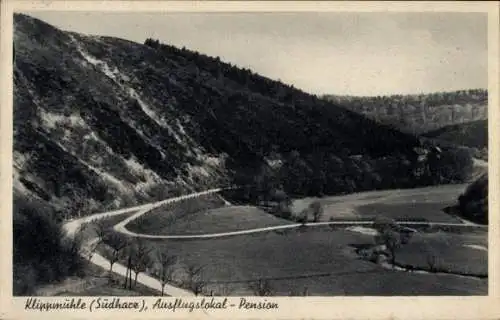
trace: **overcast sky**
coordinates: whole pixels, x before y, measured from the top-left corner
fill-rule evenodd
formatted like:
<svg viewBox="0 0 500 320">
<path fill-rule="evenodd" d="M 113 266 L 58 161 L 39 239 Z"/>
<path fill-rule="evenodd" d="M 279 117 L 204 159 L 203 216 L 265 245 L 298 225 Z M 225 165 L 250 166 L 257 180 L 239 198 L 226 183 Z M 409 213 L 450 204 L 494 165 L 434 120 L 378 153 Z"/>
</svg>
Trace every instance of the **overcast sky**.
<svg viewBox="0 0 500 320">
<path fill-rule="evenodd" d="M 179 47 L 184 46 L 212 56 L 220 56 L 222 60 L 247 68 L 274 79 L 279 79 L 309 92 L 318 94 L 359 95 L 373 95 L 446 91 L 471 88 L 487 88 L 487 15 L 479 13 L 183 13 L 153 14 L 61 12 L 27 12 L 32 16 L 39 18 L 62 29 L 85 33 L 119 37 L 142 43 L 148 36 Z"/>
</svg>

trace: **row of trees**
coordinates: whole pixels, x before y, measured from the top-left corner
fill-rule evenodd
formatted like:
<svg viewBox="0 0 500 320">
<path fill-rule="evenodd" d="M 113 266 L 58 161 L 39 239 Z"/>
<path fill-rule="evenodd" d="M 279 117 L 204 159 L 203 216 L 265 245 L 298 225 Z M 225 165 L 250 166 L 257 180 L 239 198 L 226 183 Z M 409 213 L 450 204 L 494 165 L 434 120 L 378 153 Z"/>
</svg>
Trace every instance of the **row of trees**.
<svg viewBox="0 0 500 320">
<path fill-rule="evenodd" d="M 200 142 L 206 149 L 217 153 L 226 152 L 232 162 L 230 170 L 240 172 L 245 165 L 265 165 L 265 159 L 276 152 L 283 163 L 282 169 L 270 170 L 286 192 L 291 195 L 312 196 L 355 192 L 367 190 L 422 186 L 431 184 L 457 182 L 456 169 L 460 169 L 453 158 L 442 160 L 456 163 L 438 163 L 440 169 L 428 170 L 422 175 L 419 170 L 421 165 L 417 160 L 418 156 L 412 150 L 421 144 L 415 136 L 404 134 L 387 126 L 383 126 L 325 100 L 316 98 L 286 84 L 253 74 L 249 71 L 189 50 L 176 48 L 148 38 L 144 43 L 169 60 L 178 63 L 187 72 L 179 73 L 172 70 L 171 74 L 178 83 L 184 82 L 187 94 L 168 93 L 175 96 L 179 107 L 199 126 L 190 128 L 192 137 Z M 260 167 L 242 181 L 237 181 L 237 185 L 254 183 L 254 176 L 267 175 Z"/>
<path fill-rule="evenodd" d="M 273 80 L 259 75 L 246 68 L 240 68 L 233 64 L 221 61 L 220 57 L 211 57 L 193 50 L 189 50 L 184 47 L 180 48 L 165 44 L 160 43 L 159 40 L 148 38 L 143 44 L 161 51 L 166 56 L 174 61 L 182 63 L 187 66 L 194 65 L 197 71 L 197 77 L 201 79 L 203 70 L 213 78 L 221 80 L 223 78 L 239 85 L 247 88 L 252 91 L 260 93 L 264 95 L 271 95 L 286 103 L 292 103 L 296 101 L 307 102 L 318 102 L 319 100 L 317 96 L 309 94 L 297 89 L 292 85 L 288 85 L 278 80 Z"/>
<path fill-rule="evenodd" d="M 358 157 L 340 156 L 334 154 L 320 153 L 303 157 L 298 151 L 291 151 L 276 167 L 264 164 L 258 169 L 252 178 L 243 177 L 237 184 L 243 185 L 247 184 L 253 186 L 247 192 L 247 197 L 252 201 L 267 201 L 276 197 L 280 198 L 279 190 L 293 197 L 308 196 L 322 196 L 326 194 L 339 194 L 378 189 L 407 188 L 429 185 L 452 183 L 462 183 L 469 179 L 473 169 L 473 162 L 470 153 L 464 149 L 458 149 L 438 150 L 431 147 L 428 152 L 412 159 L 402 155 L 396 155 L 374 159 L 362 155 Z"/>
<path fill-rule="evenodd" d="M 206 271 L 206 265 L 188 264 L 183 266 L 175 255 L 170 255 L 164 247 L 154 247 L 139 238 L 129 238 L 112 230 L 111 223 L 104 221 L 99 221 L 95 223 L 84 225 L 77 233 L 75 239 L 79 239 L 78 243 L 82 243 L 87 230 L 92 229 L 97 237 L 90 246 L 75 246 L 75 249 L 85 252 L 90 259 L 99 247 L 109 261 L 109 273 L 110 279 L 115 265 L 119 262 L 123 263 L 127 269 L 126 276 L 123 283 L 123 288 L 133 290 L 137 284 L 138 275 L 142 273 L 149 273 L 160 281 L 161 287 L 161 295 L 164 295 L 165 288 L 168 283 L 173 283 L 191 291 L 196 295 L 230 295 L 235 288 L 228 283 L 219 283 L 215 281 L 210 281 Z M 255 296 L 273 296 L 276 292 L 269 279 L 249 280 L 246 286 Z M 301 290 L 291 290 L 290 295 L 295 296 L 308 295 L 308 288 Z"/>
<path fill-rule="evenodd" d="M 484 89 L 470 89 L 466 90 L 461 90 L 446 92 L 438 92 L 423 94 L 404 95 L 374 96 L 373 97 L 343 96 L 325 95 L 324 98 L 337 101 L 342 101 L 354 103 L 357 102 L 363 102 L 368 104 L 391 105 L 419 104 L 424 103 L 429 106 L 439 106 L 449 104 L 478 103 L 485 103 L 488 99 L 488 91 Z"/>
<path fill-rule="evenodd" d="M 126 266 L 126 273 L 125 280 L 123 284 L 124 289 L 133 289 L 137 284 L 137 280 L 140 273 L 150 272 L 158 278 L 161 284 L 161 293 L 163 296 L 165 287 L 168 283 L 174 281 L 174 273 L 177 262 L 177 257 L 169 254 L 162 247 L 154 248 L 142 239 L 138 238 L 129 238 L 119 233 L 113 231 L 105 221 L 99 221 L 93 225 L 97 238 L 92 247 L 86 248 L 91 256 L 99 246 L 110 262 L 109 272 L 110 278 L 113 270 L 113 266 L 120 261 Z M 191 272 L 190 282 L 193 283 L 195 275 L 201 271 L 201 269 L 195 273 Z"/>
</svg>

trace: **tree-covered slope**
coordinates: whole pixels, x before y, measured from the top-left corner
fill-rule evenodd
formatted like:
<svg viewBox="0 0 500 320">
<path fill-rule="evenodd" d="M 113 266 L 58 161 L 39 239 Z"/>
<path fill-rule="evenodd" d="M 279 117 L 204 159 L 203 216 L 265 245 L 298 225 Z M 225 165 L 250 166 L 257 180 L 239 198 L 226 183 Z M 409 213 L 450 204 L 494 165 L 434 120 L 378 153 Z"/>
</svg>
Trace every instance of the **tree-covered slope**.
<svg viewBox="0 0 500 320">
<path fill-rule="evenodd" d="M 288 191 L 298 194 L 338 193 L 381 188 L 402 187 L 459 181 L 469 167 L 455 157 L 427 158 L 432 152 L 415 137 L 377 123 L 358 114 L 284 84 L 198 53 L 165 45 L 150 39 L 141 44 L 111 37 L 91 36 L 62 31 L 41 21 L 25 15 L 15 14 L 14 21 L 14 181 L 16 192 L 42 199 L 69 215 L 123 206 L 169 196 L 173 193 L 235 183 L 253 183 L 262 171 L 279 167 L 281 182 Z"/>
</svg>

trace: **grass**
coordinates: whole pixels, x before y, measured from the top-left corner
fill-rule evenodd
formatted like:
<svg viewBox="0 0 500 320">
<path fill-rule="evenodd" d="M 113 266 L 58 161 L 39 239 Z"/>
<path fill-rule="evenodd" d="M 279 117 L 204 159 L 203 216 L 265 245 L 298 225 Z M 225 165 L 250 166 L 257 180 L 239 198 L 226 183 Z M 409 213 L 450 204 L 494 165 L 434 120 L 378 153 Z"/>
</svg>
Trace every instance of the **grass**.
<svg viewBox="0 0 500 320">
<path fill-rule="evenodd" d="M 220 198 L 211 196 L 181 202 L 158 208 L 149 212 L 127 225 L 128 230 L 141 233 L 160 235 L 184 235 L 225 232 L 242 230 L 289 224 L 289 221 L 278 218 L 252 206 L 225 206 Z"/>
<path fill-rule="evenodd" d="M 302 231 L 295 229 L 284 232 L 270 232 L 226 238 L 207 240 L 177 241 L 151 241 L 152 246 L 165 248 L 170 254 L 177 255 L 183 265 L 205 266 L 204 276 L 210 283 L 209 290 L 217 290 L 218 286 L 223 285 L 230 287 L 231 295 L 253 295 L 247 284 L 253 280 L 269 279 L 277 295 L 287 295 L 291 291 L 300 291 L 307 286 L 310 295 L 394 295 L 485 294 L 487 289 L 487 281 L 464 278 L 451 275 L 423 274 L 413 274 L 384 269 L 376 264 L 360 259 L 355 252 L 353 244 L 373 243 L 373 237 L 343 230 L 332 230 L 328 228 L 307 228 Z M 454 264 L 469 264 L 468 248 L 461 254 L 462 247 L 448 247 L 448 250 L 456 250 L 442 255 Z M 414 254 L 419 250 L 409 246 L 408 254 Z M 477 259 L 478 269 L 484 260 Z"/>
<path fill-rule="evenodd" d="M 123 289 L 124 277 L 114 274 L 112 276 L 110 281 L 108 272 L 105 270 L 86 261 L 85 270 L 85 275 L 78 278 L 76 277 L 68 279 L 62 283 L 52 284 L 39 289 L 35 295 L 66 296 L 159 296 L 161 293 L 139 284 L 132 289 L 133 290 Z"/>
<path fill-rule="evenodd" d="M 151 229 L 142 228 L 143 232 L 150 234 L 166 234 L 187 235 L 192 234 L 215 233 L 222 232 L 243 230 L 273 226 L 290 224 L 290 222 L 271 215 L 255 207 L 247 206 L 232 206 L 199 211 L 194 214 L 187 215 L 184 219 L 178 219 L 160 229 L 154 225 Z"/>
<path fill-rule="evenodd" d="M 284 280 L 271 281 L 271 285 L 276 288 L 276 295 L 282 296 L 287 295 L 293 290 L 300 290 L 307 288 L 310 295 L 333 296 L 341 295 L 352 296 L 412 296 L 473 295 L 486 295 L 488 291 L 488 287 L 487 280 L 480 280 L 466 279 L 448 275 L 426 275 L 414 274 L 397 271 L 384 270 L 379 272 L 345 274 L 305 279 L 297 279 L 292 282 Z"/>
<path fill-rule="evenodd" d="M 396 257 L 396 263 L 404 265 L 411 265 L 419 268 L 428 269 L 429 267 L 427 260 L 430 254 L 436 257 L 435 268 L 442 271 L 483 276 L 488 275 L 488 256 L 486 251 L 466 247 L 466 245 L 479 245 L 487 247 L 487 234 L 452 234 L 444 232 L 437 232 L 435 233 L 418 233 L 413 236 L 409 243 L 399 250 Z"/>
<path fill-rule="evenodd" d="M 324 212 L 322 220 L 327 221 L 331 219 L 336 220 L 362 220 L 371 219 L 378 215 L 382 214 L 392 218 L 412 219 L 419 220 L 425 219 L 432 222 L 460 222 L 459 220 L 443 212 L 442 209 L 449 205 L 456 203 L 458 197 L 465 189 L 466 185 L 443 185 L 443 186 L 412 189 L 403 189 L 366 192 L 339 197 L 311 198 L 298 199 L 293 202 L 293 211 L 298 212 L 309 205 L 312 201 L 318 201 L 323 204 Z"/>
<path fill-rule="evenodd" d="M 374 218 L 378 216 L 383 216 L 397 220 L 409 221 L 410 220 L 424 220 L 433 222 L 448 223 L 460 223 L 460 220 L 441 211 L 444 207 L 442 203 L 410 203 L 412 202 L 404 204 L 385 204 L 379 203 L 360 206 L 356 208 L 356 213 L 363 218 L 369 217 L 370 218 Z"/>
<path fill-rule="evenodd" d="M 132 221 L 126 226 L 129 230 L 137 233 L 154 234 L 161 234 L 164 229 L 167 230 L 182 220 L 193 219 L 193 216 L 197 216 L 201 212 L 225 206 L 223 200 L 219 197 L 215 195 L 208 195 L 198 198 L 185 200 L 161 206 L 150 211 L 138 218 Z"/>
<path fill-rule="evenodd" d="M 179 258 L 179 266 L 204 266 L 202 278 L 209 283 L 205 292 L 228 295 L 253 295 L 248 283 L 261 279 L 268 279 L 276 295 L 287 295 L 292 291 L 301 291 L 306 288 L 310 295 L 479 295 L 487 294 L 487 279 L 481 280 L 441 274 L 420 274 L 389 270 L 371 262 L 361 259 L 355 252 L 353 245 L 359 245 L 373 243 L 373 237 L 339 228 L 322 227 L 318 228 L 307 227 L 294 229 L 266 232 L 206 240 L 145 240 L 149 246 L 162 250 Z M 245 227 L 268 226 L 282 221 L 255 208 L 247 207 L 224 207 L 206 210 L 199 209 L 208 204 L 204 200 L 189 204 L 184 202 L 169 206 L 167 212 L 162 208 L 146 215 L 147 224 L 136 220 L 141 230 L 181 234 L 227 231 Z M 487 252 L 465 247 L 466 244 L 487 245 L 486 233 L 479 232 L 454 234 L 444 232 L 416 233 L 409 243 L 398 251 L 397 262 L 424 268 L 427 261 L 426 252 L 430 249 L 439 256 L 440 267 L 452 272 L 464 273 L 487 274 Z M 348 197 L 344 203 L 339 197 L 330 205 L 359 210 L 369 210 L 365 216 L 377 209 L 395 215 L 405 215 L 427 219 L 433 221 L 439 220 L 439 208 L 445 204 L 435 204 L 435 198 L 440 196 L 446 201 L 445 195 L 452 196 L 460 186 L 447 187 L 438 189 L 437 195 L 428 190 L 417 190 L 413 195 L 405 190 L 380 193 L 372 193 Z M 219 202 L 209 198 L 209 206 L 220 206 Z M 165 218 L 166 213 L 180 218 L 176 219 Z M 408 203 L 408 199 L 416 199 L 422 203 Z M 353 210 L 358 217 L 364 213 Z M 363 203 L 357 207 L 352 204 Z"/>
</svg>

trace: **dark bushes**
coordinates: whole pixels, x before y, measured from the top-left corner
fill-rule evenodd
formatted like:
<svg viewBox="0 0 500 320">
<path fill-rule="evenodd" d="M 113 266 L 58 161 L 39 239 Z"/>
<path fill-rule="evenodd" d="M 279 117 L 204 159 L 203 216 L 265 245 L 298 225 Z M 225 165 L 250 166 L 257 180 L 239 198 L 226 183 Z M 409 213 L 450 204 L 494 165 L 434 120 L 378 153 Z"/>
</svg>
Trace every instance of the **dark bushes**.
<svg viewBox="0 0 500 320">
<path fill-rule="evenodd" d="M 467 219 L 477 223 L 486 224 L 488 223 L 488 176 L 489 175 L 485 174 L 468 186 L 464 193 L 458 199 L 458 213 Z"/>
<path fill-rule="evenodd" d="M 59 281 L 68 276 L 78 274 L 82 266 L 82 258 L 78 255 L 78 251 L 72 250 L 72 243 L 63 240 L 63 231 L 60 224 L 56 223 L 56 215 L 54 210 L 40 201 L 27 199 L 15 195 L 13 210 L 13 295 L 27 295 L 32 293 L 38 285 Z"/>
</svg>

